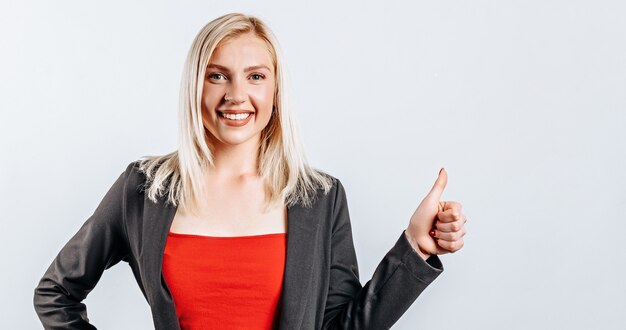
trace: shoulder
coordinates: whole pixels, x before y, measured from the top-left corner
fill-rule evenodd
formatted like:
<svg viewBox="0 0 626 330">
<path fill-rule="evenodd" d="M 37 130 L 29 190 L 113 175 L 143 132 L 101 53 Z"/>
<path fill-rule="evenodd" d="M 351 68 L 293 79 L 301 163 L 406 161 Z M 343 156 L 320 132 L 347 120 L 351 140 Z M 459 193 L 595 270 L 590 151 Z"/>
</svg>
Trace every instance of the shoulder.
<svg viewBox="0 0 626 330">
<path fill-rule="evenodd" d="M 346 195 L 344 187 L 341 181 L 338 177 L 327 172 L 319 169 L 314 169 L 315 172 L 329 181 L 330 185 L 327 190 L 323 188 L 325 187 L 319 186 L 317 188 L 317 205 L 319 206 L 323 205 L 333 210 L 338 207 L 346 201 Z"/>
<path fill-rule="evenodd" d="M 335 176 L 324 170 L 323 170 L 315 168 L 312 170 L 317 174 L 330 180 L 333 184 L 334 187 L 340 183 L 340 180 Z"/>
<path fill-rule="evenodd" d="M 148 156 L 133 161 L 128 164 L 125 171 L 128 181 L 134 186 L 145 186 L 155 175 L 159 169 L 166 159 L 164 156 Z"/>
<path fill-rule="evenodd" d="M 324 194 L 331 193 L 337 190 L 342 187 L 341 181 L 335 176 L 321 169 L 313 168 L 312 171 L 319 177 L 325 180 L 329 184 L 326 190 L 323 184 L 318 184 L 316 187 L 318 194 Z"/>
<path fill-rule="evenodd" d="M 127 164 L 122 176 L 124 177 L 124 193 L 125 199 L 130 200 L 132 199 L 134 201 L 141 200 L 144 198 L 139 198 L 139 195 L 142 195 L 145 188 L 146 180 L 147 182 L 145 173 L 141 170 L 141 160 L 135 160 Z"/>
<path fill-rule="evenodd" d="M 146 176 L 144 172 L 141 167 L 141 160 L 134 160 L 127 165 L 125 170 L 125 174 L 127 182 L 127 186 L 129 184 L 134 186 L 138 186 L 146 182 Z"/>
<path fill-rule="evenodd" d="M 331 183 L 330 189 L 326 192 L 321 188 L 317 188 L 317 198 L 310 209 L 306 209 L 309 214 L 310 218 L 316 219 L 320 219 L 320 224 L 323 232 L 328 233 L 329 237 L 340 229 L 345 227 L 350 221 L 346 192 L 341 180 L 336 176 L 315 168 L 316 172 L 328 179 Z"/>
</svg>

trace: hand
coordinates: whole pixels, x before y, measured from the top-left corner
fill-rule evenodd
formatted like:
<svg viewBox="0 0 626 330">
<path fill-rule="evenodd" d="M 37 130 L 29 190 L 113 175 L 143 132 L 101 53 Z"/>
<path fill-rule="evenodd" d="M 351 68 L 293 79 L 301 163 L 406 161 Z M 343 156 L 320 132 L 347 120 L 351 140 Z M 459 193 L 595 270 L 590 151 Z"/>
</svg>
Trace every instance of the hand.
<svg viewBox="0 0 626 330">
<path fill-rule="evenodd" d="M 464 246 L 463 237 L 467 232 L 464 225 L 467 220 L 465 216 L 461 211 L 462 205 L 454 201 L 440 201 L 441 196 L 447 183 L 447 172 L 442 168 L 436 181 L 428 195 L 424 198 L 412 216 L 408 227 L 406 233 L 407 238 L 413 247 L 423 259 L 427 259 L 429 255 L 451 253 L 456 252 Z"/>
</svg>

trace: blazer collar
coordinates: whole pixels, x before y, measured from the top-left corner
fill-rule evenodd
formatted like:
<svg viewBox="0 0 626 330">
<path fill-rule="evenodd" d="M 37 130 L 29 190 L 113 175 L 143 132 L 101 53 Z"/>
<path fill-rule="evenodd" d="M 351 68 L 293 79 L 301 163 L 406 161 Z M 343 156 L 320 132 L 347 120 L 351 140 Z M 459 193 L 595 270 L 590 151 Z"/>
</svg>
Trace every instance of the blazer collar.
<svg viewBox="0 0 626 330">
<path fill-rule="evenodd" d="M 313 216 L 312 211 L 298 204 L 292 206 L 287 207 L 287 241 L 286 262 L 281 295 L 277 306 L 279 321 L 279 330 L 294 329 L 300 328 L 305 312 L 309 289 L 313 275 L 312 271 L 314 260 L 317 256 L 315 246 L 318 237 L 319 219 Z M 176 213 L 177 207 L 164 203 L 162 199 L 157 205 L 146 198 L 145 203 L 143 226 L 144 239 L 142 264 L 146 272 L 144 279 L 149 287 L 155 288 L 162 287 L 163 297 L 148 297 L 152 308 L 164 309 L 161 313 L 168 313 L 162 317 L 169 324 L 173 318 L 178 321 L 173 298 L 162 274 L 162 267 L 163 257 L 167 236 Z M 165 306 L 154 306 L 160 299 Z"/>
</svg>

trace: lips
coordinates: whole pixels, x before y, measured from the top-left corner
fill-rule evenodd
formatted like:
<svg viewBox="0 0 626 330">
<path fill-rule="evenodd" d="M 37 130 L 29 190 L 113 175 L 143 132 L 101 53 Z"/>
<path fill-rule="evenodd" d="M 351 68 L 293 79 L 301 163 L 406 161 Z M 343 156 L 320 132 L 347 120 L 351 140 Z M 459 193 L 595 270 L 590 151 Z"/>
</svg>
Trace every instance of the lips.
<svg viewBox="0 0 626 330">
<path fill-rule="evenodd" d="M 240 127 L 246 125 L 251 119 L 254 115 L 254 112 L 249 110 L 235 110 L 230 109 L 226 110 L 216 110 L 218 114 L 219 120 L 221 122 L 228 126 L 235 127 Z M 234 115 L 241 114 L 249 114 L 247 118 L 243 119 L 230 119 L 225 117 L 224 114 Z"/>
</svg>

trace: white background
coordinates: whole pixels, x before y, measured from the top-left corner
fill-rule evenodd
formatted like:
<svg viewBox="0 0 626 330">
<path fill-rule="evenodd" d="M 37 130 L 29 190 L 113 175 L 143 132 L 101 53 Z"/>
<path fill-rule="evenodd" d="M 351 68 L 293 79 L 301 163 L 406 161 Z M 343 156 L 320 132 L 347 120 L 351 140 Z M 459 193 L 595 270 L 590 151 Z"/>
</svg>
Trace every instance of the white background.
<svg viewBox="0 0 626 330">
<path fill-rule="evenodd" d="M 379 261 L 396 240 L 443 165 L 450 177 L 443 199 L 460 201 L 468 218 L 466 244 L 458 253 L 442 256 L 445 271 L 406 312 L 393 329 L 626 329 L 626 263 L 624 243 L 626 210 L 626 5 L 621 1 L 430 1 L 397 3 L 342 1 L 305 3 L 253 1 L 4 1 L 0 6 L 0 105 L 2 256 L 2 329 L 41 329 L 32 304 L 33 289 L 56 254 L 93 211 L 110 186 L 128 163 L 144 155 L 164 154 L 177 149 L 177 99 L 184 58 L 195 34 L 209 21 L 228 12 L 239 11 L 260 16 L 273 28 L 282 46 L 289 75 L 290 96 L 311 164 L 341 179 L 347 192 L 362 283 L 369 279 Z M 101 329 L 153 329 L 150 310 L 125 262 L 108 270 L 86 301 L 91 321 Z"/>
</svg>

